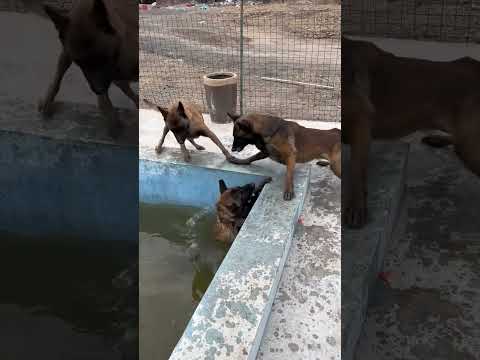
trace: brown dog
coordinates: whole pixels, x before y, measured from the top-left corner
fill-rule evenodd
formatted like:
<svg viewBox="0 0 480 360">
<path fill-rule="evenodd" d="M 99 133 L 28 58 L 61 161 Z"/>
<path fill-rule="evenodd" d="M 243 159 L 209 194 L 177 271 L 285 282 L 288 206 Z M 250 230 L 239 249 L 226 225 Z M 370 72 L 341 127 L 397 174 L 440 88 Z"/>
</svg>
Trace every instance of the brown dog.
<svg viewBox="0 0 480 360">
<path fill-rule="evenodd" d="M 341 133 L 339 129 L 322 130 L 306 128 L 294 122 L 284 120 L 271 115 L 255 113 L 251 113 L 243 116 L 228 114 L 234 122 L 232 151 L 242 151 L 248 143 L 254 145 L 261 151 L 248 159 L 240 159 L 234 158 L 228 161 L 237 164 L 249 164 L 254 161 L 269 158 L 287 166 L 287 171 L 284 192 L 284 200 L 290 200 L 294 197 L 293 180 L 294 171 L 296 163 L 304 163 L 316 159 L 325 159 L 329 161 L 332 171 L 341 178 Z"/>
<path fill-rule="evenodd" d="M 110 135 L 115 138 L 119 136 L 123 127 L 108 96 L 109 87 L 113 83 L 121 89 L 135 104 L 138 109 L 138 95 L 134 93 L 130 86 L 130 82 L 138 80 L 138 3 L 131 0 L 125 1 L 101 0 L 76 0 L 69 14 L 65 14 L 49 6 L 44 6 L 45 11 L 56 27 L 63 48 L 58 61 L 55 77 L 48 89 L 46 96 L 39 104 L 39 110 L 48 117 L 52 112 L 54 99 L 59 90 L 61 81 L 66 72 L 73 62 L 80 67 L 91 89 L 97 96 L 99 108 L 109 122 Z"/>
<path fill-rule="evenodd" d="M 224 243 L 231 244 L 234 240 L 241 228 L 255 202 L 258 198 L 265 185 L 271 181 L 271 178 L 266 178 L 257 186 L 253 183 L 238 187 L 228 188 L 223 180 L 219 180 L 220 197 L 216 205 L 217 213 L 216 222 L 214 226 L 214 235 L 216 240 Z"/>
<path fill-rule="evenodd" d="M 366 223 L 367 217 L 366 198 L 368 151 L 371 138 L 398 138 L 419 130 L 440 130 L 450 134 L 446 136 L 432 136 L 424 138 L 424 142 L 436 146 L 454 144 L 457 153 L 468 168 L 480 176 L 480 152 L 477 145 L 480 135 L 480 62 L 469 57 L 447 62 L 438 62 L 399 57 L 380 49 L 372 43 L 342 38 L 342 114 L 343 130 L 342 142 L 351 144 L 351 183 L 344 220 L 351 227 L 361 227 Z"/>
<path fill-rule="evenodd" d="M 168 109 L 159 106 L 145 99 L 144 102 L 151 107 L 161 112 L 165 123 L 163 134 L 156 149 L 157 153 L 161 153 L 165 137 L 169 131 L 172 131 L 181 148 L 185 161 L 189 162 L 191 159 L 190 155 L 185 145 L 185 140 L 187 140 L 198 150 L 204 150 L 204 148 L 196 143 L 193 139 L 203 136 L 210 138 L 220 149 L 228 160 L 233 157 L 223 145 L 218 138 L 205 124 L 200 108 L 194 104 L 179 102 L 173 105 Z"/>
</svg>

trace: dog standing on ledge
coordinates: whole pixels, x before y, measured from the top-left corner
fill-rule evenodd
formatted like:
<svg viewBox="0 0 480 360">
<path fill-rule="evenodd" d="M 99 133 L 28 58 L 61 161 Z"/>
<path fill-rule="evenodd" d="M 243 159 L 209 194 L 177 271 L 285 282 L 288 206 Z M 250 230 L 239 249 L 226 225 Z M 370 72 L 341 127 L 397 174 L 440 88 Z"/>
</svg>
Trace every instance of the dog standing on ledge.
<svg viewBox="0 0 480 360">
<path fill-rule="evenodd" d="M 205 124 L 201 110 L 197 105 L 188 103 L 179 102 L 169 107 L 169 109 L 161 107 L 145 99 L 143 99 L 146 104 L 160 112 L 162 114 L 165 124 L 162 136 L 155 150 L 157 153 L 161 153 L 166 135 L 171 131 L 180 145 L 185 161 L 189 162 L 191 157 L 185 145 L 186 139 L 198 150 L 204 150 L 204 148 L 196 143 L 193 139 L 203 136 L 210 138 L 220 149 L 227 159 L 231 159 L 232 156 L 213 132 Z"/>
<path fill-rule="evenodd" d="M 45 116 L 50 116 L 53 110 L 53 104 L 60 87 L 61 82 L 65 73 L 73 63 L 79 66 L 85 77 L 91 89 L 97 96 L 98 106 L 109 124 L 109 133 L 112 138 L 118 138 L 122 131 L 124 126 L 119 119 L 108 95 L 109 86 L 113 83 L 127 96 L 133 101 L 138 109 L 138 95 L 130 88 L 130 82 L 138 82 L 139 65 L 138 58 L 138 5 L 131 0 L 127 1 L 99 0 L 79 0 L 74 2 L 72 9 L 68 15 L 48 5 L 44 5 L 44 10 L 56 27 L 62 46 L 62 51 L 59 57 L 55 77 L 49 87 L 45 97 L 39 102 L 39 111 Z"/>
<path fill-rule="evenodd" d="M 255 161 L 268 158 L 287 166 L 287 170 L 283 198 L 288 201 L 294 198 L 293 178 L 296 163 L 303 163 L 318 159 L 327 159 L 335 175 L 341 178 L 341 133 L 339 129 L 321 130 L 304 127 L 294 122 L 285 120 L 268 114 L 251 113 L 243 116 L 228 114 L 234 123 L 233 134 L 234 139 L 231 151 L 241 151 L 249 144 L 255 145 L 261 152 L 246 159 L 239 159 L 235 158 L 228 160 L 235 164 L 249 164 Z"/>
<path fill-rule="evenodd" d="M 234 240 L 240 230 L 249 213 L 264 187 L 267 183 L 271 182 L 272 178 L 266 178 L 257 186 L 253 183 L 238 187 L 227 188 L 224 180 L 219 180 L 220 197 L 216 205 L 217 212 L 217 216 L 214 228 L 214 236 L 216 240 L 224 243 L 231 244 Z"/>
<path fill-rule="evenodd" d="M 446 136 L 431 136 L 424 138 L 423 142 L 435 146 L 443 146 L 453 142 L 457 154 L 474 174 L 480 175 L 480 154 L 478 143 L 480 136 L 480 62 L 471 58 L 461 58 L 457 60 L 442 62 L 400 57 L 382 50 L 372 43 L 342 38 L 342 142 L 351 145 L 351 185 L 347 192 L 347 201 L 344 221 L 347 225 L 354 228 L 363 227 L 367 221 L 367 172 L 369 145 L 372 138 L 387 139 L 399 138 L 419 130 L 440 130 L 450 134 Z"/>
</svg>

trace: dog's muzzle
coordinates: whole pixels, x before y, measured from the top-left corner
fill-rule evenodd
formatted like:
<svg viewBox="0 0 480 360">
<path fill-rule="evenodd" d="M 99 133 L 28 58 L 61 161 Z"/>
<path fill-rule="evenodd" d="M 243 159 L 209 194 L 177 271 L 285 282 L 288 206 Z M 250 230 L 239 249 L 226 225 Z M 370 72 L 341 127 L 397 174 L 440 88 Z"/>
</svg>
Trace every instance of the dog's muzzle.
<svg viewBox="0 0 480 360">
<path fill-rule="evenodd" d="M 233 142 L 231 150 L 234 152 L 239 152 L 243 150 L 248 143 L 240 140 L 238 138 L 234 138 L 234 142 Z"/>
<path fill-rule="evenodd" d="M 231 152 L 238 152 L 242 150 L 239 146 L 232 146 L 231 150 L 233 151 Z"/>
</svg>

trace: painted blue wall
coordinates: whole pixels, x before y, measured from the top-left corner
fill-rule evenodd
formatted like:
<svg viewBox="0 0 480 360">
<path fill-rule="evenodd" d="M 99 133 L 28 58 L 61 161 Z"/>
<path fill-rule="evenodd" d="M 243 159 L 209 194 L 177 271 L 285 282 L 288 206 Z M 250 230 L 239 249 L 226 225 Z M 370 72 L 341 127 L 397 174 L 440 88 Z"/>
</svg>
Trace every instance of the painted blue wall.
<svg viewBox="0 0 480 360">
<path fill-rule="evenodd" d="M 14 132 L 0 131 L 0 230 L 32 236 L 60 236 L 99 240 L 138 240 L 138 155 L 138 147 L 82 142 L 71 142 Z"/>
<path fill-rule="evenodd" d="M 139 163 L 140 185 L 140 201 L 153 204 L 160 203 L 167 203 L 187 206 L 204 207 L 209 207 L 214 205 L 218 199 L 219 195 L 219 189 L 218 180 L 223 179 L 226 183 L 228 187 L 241 186 L 251 182 L 259 183 L 264 177 L 259 175 L 254 175 L 236 172 L 213 169 L 202 167 L 171 163 L 158 162 L 141 159 Z"/>
</svg>

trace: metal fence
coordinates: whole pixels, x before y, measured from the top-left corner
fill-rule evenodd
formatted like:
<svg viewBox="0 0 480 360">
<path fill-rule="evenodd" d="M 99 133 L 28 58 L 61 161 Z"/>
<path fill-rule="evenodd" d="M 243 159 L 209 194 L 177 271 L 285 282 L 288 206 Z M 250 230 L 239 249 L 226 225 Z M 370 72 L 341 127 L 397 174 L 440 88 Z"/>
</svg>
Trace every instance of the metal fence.
<svg viewBox="0 0 480 360">
<path fill-rule="evenodd" d="M 70 9 L 74 0 L 0 0 L 0 11 L 22 12 L 26 12 L 32 9 L 38 7 L 42 4 L 47 4 L 66 11 Z"/>
<path fill-rule="evenodd" d="M 358 35 L 379 36 L 425 40 L 460 42 L 480 42 L 480 0 L 342 0 L 342 30 L 345 34 Z"/>
<path fill-rule="evenodd" d="M 311 11 L 277 12 L 260 7 L 258 12 L 247 11 L 242 18 L 239 7 L 211 7 L 207 10 L 195 8 L 185 10 L 161 8 L 140 12 L 140 96 L 165 105 L 181 99 L 193 100 L 207 110 L 202 77 L 207 73 L 221 71 L 231 71 L 243 76 L 243 87 L 239 86 L 239 97 L 243 102 L 243 112 L 258 111 L 272 113 L 286 118 L 331 121 L 340 121 L 340 55 L 340 5 Z M 243 37 L 241 37 L 241 26 L 243 22 Z"/>
</svg>

